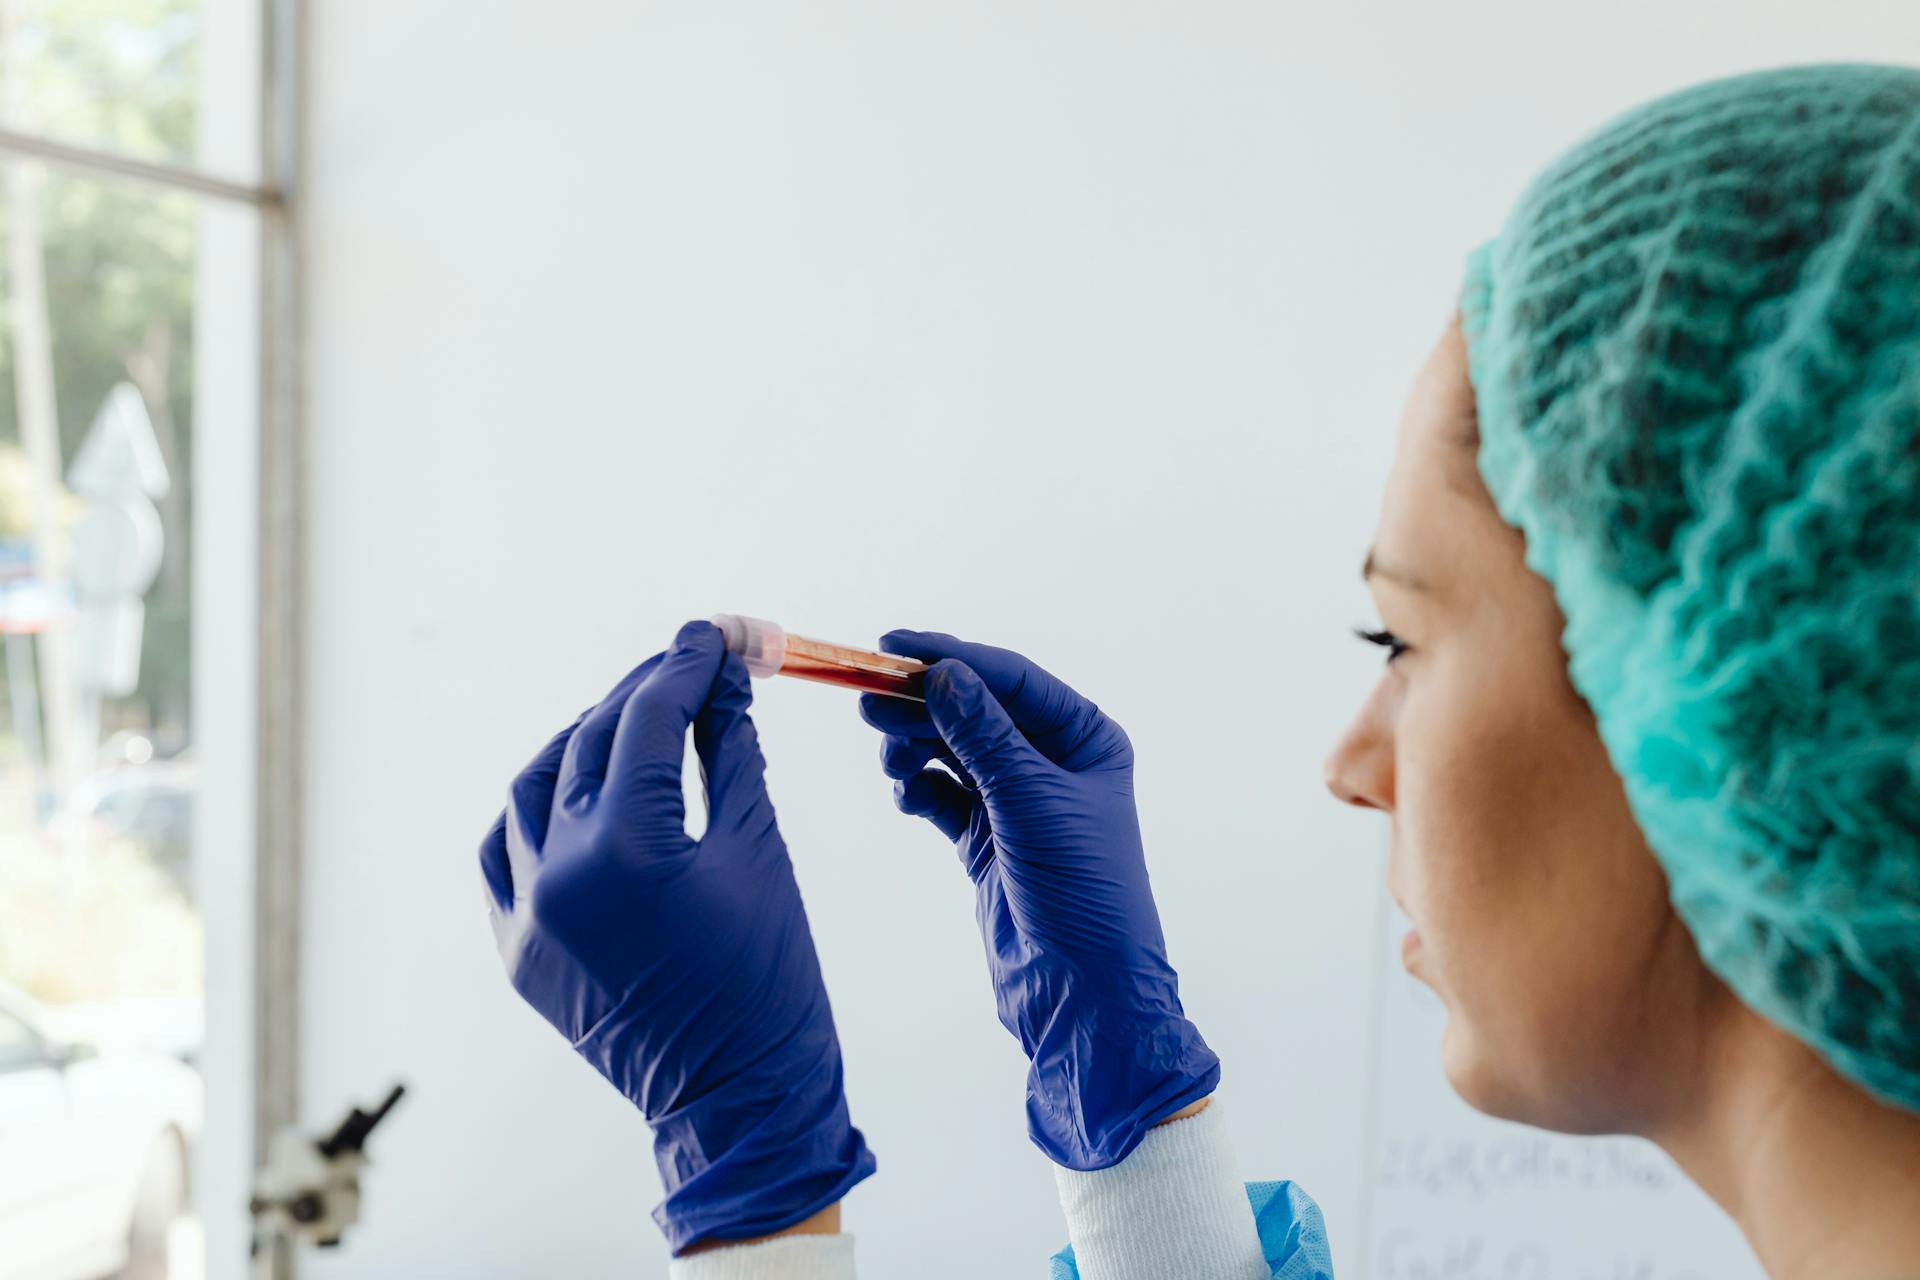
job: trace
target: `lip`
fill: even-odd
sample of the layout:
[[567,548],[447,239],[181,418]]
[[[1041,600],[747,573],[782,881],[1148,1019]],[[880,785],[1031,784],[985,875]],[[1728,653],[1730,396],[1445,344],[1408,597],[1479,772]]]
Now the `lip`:
[[1410,969],[1414,960],[1420,952],[1421,940],[1417,930],[1409,929],[1403,936],[1401,944],[1401,958],[1403,966]]

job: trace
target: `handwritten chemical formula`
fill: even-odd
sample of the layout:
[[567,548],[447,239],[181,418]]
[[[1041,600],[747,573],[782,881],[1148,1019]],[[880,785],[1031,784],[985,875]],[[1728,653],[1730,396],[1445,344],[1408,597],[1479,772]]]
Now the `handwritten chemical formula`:
[[1429,1238],[1417,1230],[1404,1228],[1391,1231],[1378,1242],[1374,1280],[1724,1280],[1720,1277],[1690,1266],[1672,1267],[1645,1253],[1622,1252],[1610,1259],[1569,1262],[1558,1242],[1527,1240],[1499,1244],[1475,1234],[1439,1239]]
[[1541,1133],[1520,1132],[1495,1136],[1390,1136],[1384,1140],[1375,1178],[1382,1190],[1414,1189],[1438,1196],[1454,1195],[1481,1196],[1521,1191],[1636,1189],[1656,1194],[1671,1190],[1677,1175],[1669,1163],[1641,1143],[1609,1139],[1569,1142]]

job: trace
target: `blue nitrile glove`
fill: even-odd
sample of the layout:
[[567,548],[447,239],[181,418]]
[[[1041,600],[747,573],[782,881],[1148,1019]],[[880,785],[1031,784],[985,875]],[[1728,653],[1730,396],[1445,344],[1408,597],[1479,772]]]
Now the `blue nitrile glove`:
[[[881,756],[901,810],[930,820],[955,843],[971,880],[1001,1020],[1031,1056],[1027,1110],[1032,1139],[1057,1163],[1080,1171],[1110,1167],[1131,1152],[1152,1125],[1214,1091],[1220,1062],[1183,1011],[1148,879],[1132,788],[1133,751],[1125,732],[1088,700],[1018,654],[929,632],[893,631],[881,640],[883,650],[935,662],[926,679],[926,705],[864,694],[862,717],[885,734]],[[955,771],[929,766],[938,758]]]
[[[709,622],[684,625],[670,650],[645,661],[602,702],[554,739],[512,783],[509,804],[484,841],[480,854],[497,941],[515,988],[642,1112],[655,1132],[655,1155],[668,1195],[653,1213],[676,1253],[702,1239],[742,1239],[778,1232],[835,1203],[876,1165],[845,1105],[839,1044],[801,897],[766,789],[746,668]],[[685,831],[682,770],[685,735],[690,722],[706,788],[709,826],[697,843]]]

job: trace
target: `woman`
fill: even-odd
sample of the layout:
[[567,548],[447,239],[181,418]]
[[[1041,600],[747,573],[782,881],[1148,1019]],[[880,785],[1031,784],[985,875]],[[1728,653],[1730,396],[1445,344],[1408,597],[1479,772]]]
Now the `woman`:
[[[1480,1110],[1568,1133],[1638,1133],[1659,1144],[1734,1217],[1775,1279],[1920,1276],[1920,211],[1920,72],[1833,66],[1765,73],[1704,86],[1641,108],[1582,143],[1534,182],[1495,241],[1471,257],[1461,309],[1413,387],[1366,574],[1382,615],[1387,668],[1326,766],[1336,796],[1392,816],[1389,886],[1415,926],[1406,963],[1446,1004],[1445,1071]],[[875,1166],[845,1107],[837,1042],[802,908],[764,789],[744,670],[707,624],[691,624],[530,765],[481,852],[498,936],[516,987],[649,1117],[668,1194],[657,1213],[683,1278],[852,1276],[837,1201]],[[953,838],[972,881],[1001,1019],[1029,1054],[1028,1129],[1056,1166],[1073,1249],[1053,1262],[1056,1276],[1330,1276],[1318,1212],[1287,1184],[1234,1184],[1215,1057],[1182,1009],[1146,876],[1125,734],[1093,704],[1017,655],[935,634],[896,631],[885,647],[933,662],[926,706],[867,699],[899,805]],[[701,842],[683,833],[678,766],[688,724],[705,768],[711,815]]]

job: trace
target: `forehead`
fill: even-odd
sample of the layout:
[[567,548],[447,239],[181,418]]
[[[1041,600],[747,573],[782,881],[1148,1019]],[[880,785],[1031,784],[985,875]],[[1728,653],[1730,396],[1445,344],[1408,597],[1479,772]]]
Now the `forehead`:
[[1405,404],[1376,541],[1383,555],[1408,560],[1461,551],[1464,539],[1507,533],[1479,476],[1477,462],[1478,435],[1474,396],[1468,372],[1466,346],[1456,318],[1439,340],[1416,377]]
[[1443,456],[1463,465],[1466,470],[1474,472],[1474,451],[1478,440],[1477,417],[1464,338],[1457,315],[1440,337],[1416,377],[1404,409],[1401,430],[1401,446],[1432,447]]

